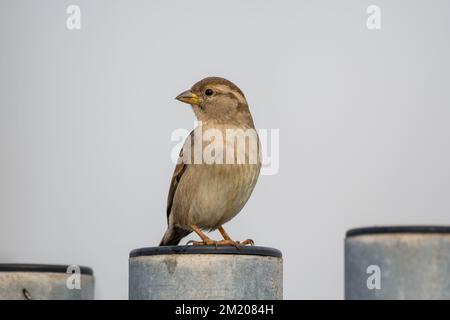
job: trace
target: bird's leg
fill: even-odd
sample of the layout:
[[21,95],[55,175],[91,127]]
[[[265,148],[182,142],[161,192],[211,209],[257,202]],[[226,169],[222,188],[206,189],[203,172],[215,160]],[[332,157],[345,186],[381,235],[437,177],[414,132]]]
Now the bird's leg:
[[241,242],[237,241],[233,241],[228,234],[221,225],[218,229],[222,236],[223,236],[224,240],[218,241],[217,245],[232,245],[238,247],[236,246],[243,245],[252,245],[254,244],[253,240],[249,239],[247,239]]
[[217,241],[210,239],[199,227],[194,224],[195,225],[191,225],[191,227],[196,234],[203,240],[201,241],[189,241],[194,245],[217,245]]
[[221,225],[218,229],[222,236],[223,236],[224,240],[221,240],[217,242],[217,245],[229,245],[237,247],[240,244],[237,242],[232,240],[228,234],[227,233]]
[[201,241],[189,241],[188,244],[191,243],[194,245],[204,245],[227,246],[233,246],[237,247],[245,245],[252,245],[254,244],[253,240],[249,239],[245,240],[241,242],[232,240],[222,226],[221,225],[218,229],[222,236],[223,236],[224,240],[217,241],[211,239],[196,225],[191,225],[192,230],[203,240]]
[[223,236],[224,240],[231,240],[230,236],[227,233],[221,225],[218,229],[222,236]]

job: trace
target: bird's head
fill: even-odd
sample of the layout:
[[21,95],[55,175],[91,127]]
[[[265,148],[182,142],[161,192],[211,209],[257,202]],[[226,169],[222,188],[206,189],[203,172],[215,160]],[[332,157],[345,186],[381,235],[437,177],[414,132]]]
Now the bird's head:
[[198,82],[189,90],[183,92],[175,98],[178,100],[191,105],[196,116],[201,121],[205,121],[214,120],[224,122],[231,120],[235,120],[242,117],[246,118],[250,115],[247,102],[243,93],[235,84],[223,78],[217,77],[208,77]]

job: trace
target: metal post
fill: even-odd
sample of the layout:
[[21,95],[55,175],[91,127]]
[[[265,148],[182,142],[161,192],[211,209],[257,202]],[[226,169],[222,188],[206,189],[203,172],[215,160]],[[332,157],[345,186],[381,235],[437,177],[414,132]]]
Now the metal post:
[[282,299],[282,257],[281,252],[275,249],[263,247],[244,247],[240,248],[230,247],[198,246],[168,246],[138,249],[130,252],[129,267],[129,298],[133,300],[160,299]]
[[345,299],[450,299],[450,227],[436,227],[428,226],[404,227],[381,227],[354,229],[347,232],[345,243]]
[[0,300],[90,300],[94,299],[94,278],[92,269],[85,267],[62,265],[13,264],[0,264]]

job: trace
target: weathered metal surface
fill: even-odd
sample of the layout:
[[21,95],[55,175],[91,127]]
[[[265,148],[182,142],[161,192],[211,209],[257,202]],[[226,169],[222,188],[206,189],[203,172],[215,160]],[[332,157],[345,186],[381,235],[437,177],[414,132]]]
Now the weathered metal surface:
[[402,227],[383,230],[384,234],[378,230],[370,229],[368,234],[364,234],[364,230],[346,238],[345,243],[345,299],[450,299],[450,233],[446,233],[444,228],[439,228],[438,232],[432,231],[434,227],[408,228]]
[[163,254],[139,256],[131,256],[129,262],[129,298],[133,300],[158,299],[282,299],[282,257],[252,255],[247,252],[246,254],[219,254]]
[[2,271],[0,268],[0,300],[90,300],[94,299],[94,279],[93,275],[85,274],[78,275],[79,279],[79,289],[74,286],[67,285],[67,281],[72,274],[61,272],[23,271]]

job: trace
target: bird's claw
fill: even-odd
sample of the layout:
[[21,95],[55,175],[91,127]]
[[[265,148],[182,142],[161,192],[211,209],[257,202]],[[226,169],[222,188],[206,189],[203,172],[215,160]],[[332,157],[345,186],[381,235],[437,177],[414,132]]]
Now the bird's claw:
[[186,246],[190,246],[188,245],[195,243],[193,242],[197,242],[193,240],[189,240],[185,245]]
[[247,239],[241,242],[237,241],[236,241],[238,245],[243,246],[247,245],[254,246],[254,241],[251,239]]

